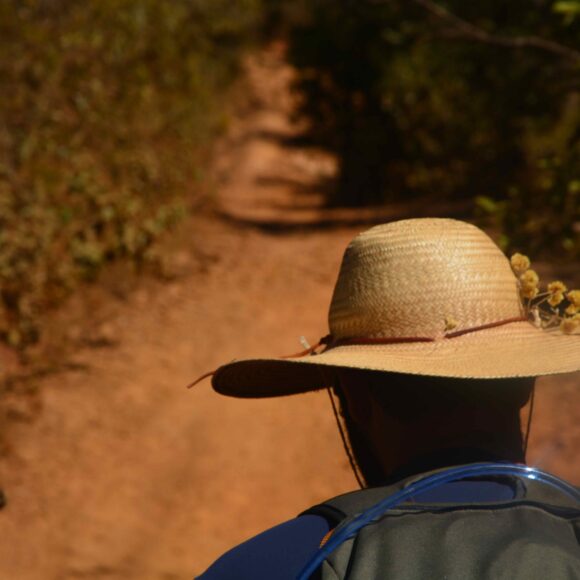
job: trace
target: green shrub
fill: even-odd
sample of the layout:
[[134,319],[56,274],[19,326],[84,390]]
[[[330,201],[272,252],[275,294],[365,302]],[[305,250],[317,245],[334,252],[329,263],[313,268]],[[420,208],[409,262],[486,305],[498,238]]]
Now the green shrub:
[[224,127],[223,94],[239,70],[240,58],[259,21],[259,0],[88,0],[82,3],[69,0],[4,0],[0,8],[0,336],[17,346],[36,340],[40,312],[66,295],[80,279],[93,278],[106,262],[123,256],[137,263],[146,260],[156,239],[183,214],[191,184],[201,177],[201,158],[213,136]]
[[575,146],[563,151],[559,154],[551,153],[537,160],[532,176],[526,186],[519,184],[510,190],[506,199],[497,200],[484,196],[477,199],[478,207],[483,215],[497,225],[502,233],[500,241],[506,251],[524,251],[535,257],[563,256],[567,259],[580,259],[580,146]]
[[417,2],[398,0],[288,0],[281,9],[277,0],[278,12],[284,15],[290,41],[290,59],[298,70],[297,87],[301,100],[301,115],[309,122],[311,138],[338,154],[339,172],[336,186],[329,199],[330,204],[363,205],[403,199],[410,196],[483,199],[503,214],[497,214],[507,240],[517,245],[527,235],[536,238],[527,244],[561,249],[562,242],[569,251],[580,254],[577,231],[579,203],[574,184],[580,179],[577,150],[580,145],[580,117],[569,112],[578,111],[579,61],[533,46],[509,47],[509,39],[536,37],[578,50],[580,46],[580,1],[535,2],[515,0],[508,4],[503,0],[482,1],[438,0],[436,4],[474,26],[489,40],[480,41],[469,36],[453,19],[437,18]]

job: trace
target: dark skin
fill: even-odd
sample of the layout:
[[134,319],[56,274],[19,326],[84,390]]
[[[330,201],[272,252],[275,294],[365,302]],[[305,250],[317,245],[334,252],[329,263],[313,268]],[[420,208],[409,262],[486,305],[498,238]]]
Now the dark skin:
[[338,369],[334,377],[335,391],[340,396],[343,415],[356,461],[369,485],[380,485],[389,481],[392,476],[421,459],[430,458],[429,468],[443,467],[456,463],[476,462],[484,459],[505,460],[517,463],[525,463],[525,453],[520,418],[520,410],[528,400],[534,384],[534,378],[479,381],[435,378],[344,369]]

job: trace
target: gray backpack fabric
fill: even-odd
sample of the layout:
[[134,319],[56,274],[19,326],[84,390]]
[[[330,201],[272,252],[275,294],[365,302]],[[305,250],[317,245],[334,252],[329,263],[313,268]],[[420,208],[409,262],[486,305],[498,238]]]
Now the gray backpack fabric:
[[[509,478],[516,489],[515,499],[498,503],[446,504],[422,504],[409,502],[387,513],[382,519],[362,529],[357,536],[344,543],[327,558],[318,573],[320,580],[483,580],[580,580],[580,507],[577,502],[541,484]],[[362,490],[337,497],[305,512],[324,516],[337,530],[363,511],[418,478],[412,478],[394,486]]]

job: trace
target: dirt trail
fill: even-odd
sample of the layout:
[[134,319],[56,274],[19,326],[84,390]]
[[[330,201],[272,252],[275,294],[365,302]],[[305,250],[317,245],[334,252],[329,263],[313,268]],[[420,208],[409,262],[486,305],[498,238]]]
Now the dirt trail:
[[[9,504],[0,513],[0,580],[137,579],[187,579],[201,571],[225,549],[327,497],[355,487],[324,392],[261,402],[218,397],[205,383],[188,392],[183,386],[195,376],[233,358],[299,351],[298,336],[316,339],[326,333],[326,310],[344,246],[370,214],[318,211],[318,196],[310,191],[320,177],[332,173],[332,162],[325,157],[283,145],[295,129],[289,124],[287,81],[290,73],[272,53],[248,69],[257,96],[253,111],[235,124],[219,163],[223,181],[218,194],[218,212],[192,219],[182,261],[185,271],[191,263],[191,272],[151,292],[136,293],[114,321],[117,348],[79,350],[75,360],[88,371],[71,371],[42,379],[40,386],[42,413],[32,424],[15,423],[8,428],[14,451],[0,461],[0,485],[6,492]],[[573,479],[580,475],[574,461],[580,438],[577,422],[578,396],[571,378],[549,383],[540,391],[531,459],[541,459],[544,467]],[[192,249],[200,250],[211,265],[205,274],[197,273]]]

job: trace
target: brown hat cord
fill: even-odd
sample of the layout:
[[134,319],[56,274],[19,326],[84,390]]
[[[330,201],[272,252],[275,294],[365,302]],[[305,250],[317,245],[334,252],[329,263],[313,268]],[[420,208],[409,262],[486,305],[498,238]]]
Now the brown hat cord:
[[[358,338],[333,340],[331,335],[326,335],[319,340],[316,344],[298,353],[290,355],[283,355],[279,358],[285,359],[298,358],[310,355],[316,355],[319,348],[323,346],[327,350],[336,346],[374,344],[389,344],[419,342],[433,342],[437,339],[428,337],[401,337],[379,338],[366,338],[362,337]],[[447,339],[455,338],[469,333],[496,327],[516,322],[526,321],[527,317],[514,317],[512,318],[490,323],[445,334],[442,338]],[[187,388],[191,388],[206,378],[213,376],[218,370],[214,370],[203,374],[191,383],[187,385]]]
[[[309,355],[315,355],[318,348],[324,346],[328,349],[338,346],[376,344],[391,344],[417,342],[433,342],[438,339],[427,337],[409,337],[367,338],[363,337],[346,339],[333,340],[331,335],[327,335],[322,338],[313,346],[298,353],[290,355],[286,355],[279,357],[284,359],[293,358],[298,358]],[[528,321],[527,317],[520,316],[461,330],[454,332],[447,333],[441,338],[448,339],[455,338],[469,333],[496,327],[516,322]],[[199,381],[214,373],[209,373],[200,377]]]

